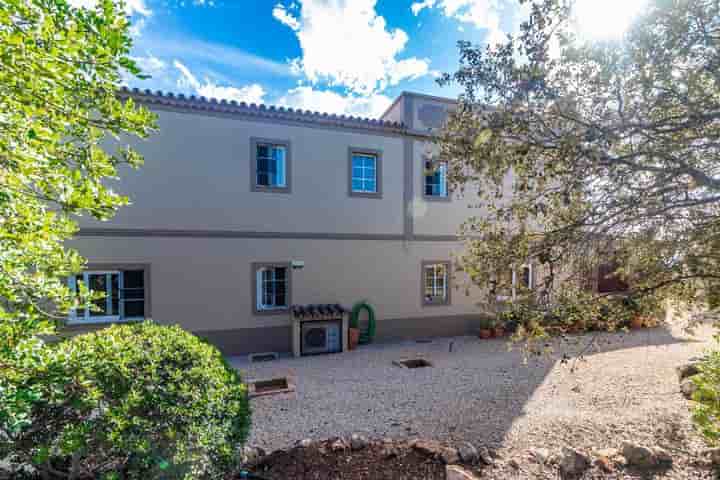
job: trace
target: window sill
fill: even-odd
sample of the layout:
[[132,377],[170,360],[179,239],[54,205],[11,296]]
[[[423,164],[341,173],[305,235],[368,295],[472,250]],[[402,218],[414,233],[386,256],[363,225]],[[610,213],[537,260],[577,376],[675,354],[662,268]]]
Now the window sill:
[[264,316],[281,315],[289,313],[289,307],[268,308],[264,309],[259,309],[256,307],[253,313],[256,315]]
[[424,195],[423,194],[423,198],[425,201],[434,202],[450,202],[452,201],[452,197],[450,195],[446,196]]
[[423,307],[445,306],[449,306],[450,302],[446,300],[441,300],[443,301],[424,301],[423,303]]
[[287,194],[291,193],[290,188],[288,187],[284,187],[262,186],[254,185],[252,189],[253,192],[276,193],[282,193]]
[[352,191],[348,193],[350,197],[366,198],[379,199],[383,198],[382,197],[382,193],[378,192],[372,193],[374,192],[360,192]]
[[135,323],[142,322],[146,320],[146,318],[142,317],[118,318],[120,317],[100,317],[95,319],[87,320],[73,320],[69,319],[65,322],[67,326],[81,326],[100,325],[104,324],[127,323]]

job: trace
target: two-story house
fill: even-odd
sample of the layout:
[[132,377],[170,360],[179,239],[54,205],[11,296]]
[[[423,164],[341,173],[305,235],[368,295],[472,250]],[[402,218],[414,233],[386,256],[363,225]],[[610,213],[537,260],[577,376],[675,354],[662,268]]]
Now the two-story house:
[[477,329],[476,292],[453,288],[461,279],[452,277],[451,254],[463,248],[456,236],[458,225],[473,212],[467,208],[474,201],[449,194],[443,166],[429,173],[424,162],[433,148],[431,137],[442,125],[454,100],[404,92],[378,121],[150,92],[126,91],[122,94],[146,105],[158,114],[159,131],[146,140],[131,141],[146,159],[140,170],[125,170],[113,188],[131,197],[132,205],[121,209],[109,223],[82,219],[80,232],[73,244],[89,261],[88,270],[80,277],[93,288],[108,293],[100,311],[77,311],[69,322],[79,324],[151,318],[160,323],[177,324],[217,344],[226,353],[291,350],[289,308],[292,304],[337,303],[348,307],[363,299],[374,307],[377,317],[376,340],[465,334]]

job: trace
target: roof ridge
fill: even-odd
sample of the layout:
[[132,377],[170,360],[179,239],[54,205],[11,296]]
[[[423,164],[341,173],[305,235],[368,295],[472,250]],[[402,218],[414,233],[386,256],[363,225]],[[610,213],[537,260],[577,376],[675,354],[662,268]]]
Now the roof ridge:
[[297,120],[316,121],[321,123],[340,124],[382,130],[402,130],[406,127],[403,123],[342,114],[332,114],[325,112],[297,109],[291,107],[243,102],[192,95],[186,95],[182,93],[165,92],[158,90],[154,92],[149,89],[142,90],[123,86],[118,94],[138,99],[146,103],[164,105],[230,113],[240,113],[270,117],[283,116],[295,116]]

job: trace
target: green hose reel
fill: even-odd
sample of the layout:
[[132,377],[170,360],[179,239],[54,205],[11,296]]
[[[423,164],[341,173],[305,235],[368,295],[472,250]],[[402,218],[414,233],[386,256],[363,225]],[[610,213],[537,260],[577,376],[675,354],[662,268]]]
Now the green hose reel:
[[366,301],[362,301],[355,304],[351,311],[349,328],[359,328],[359,315],[362,310],[367,311],[368,319],[367,328],[360,331],[359,344],[366,344],[371,343],[375,335],[376,325],[375,313],[373,308]]

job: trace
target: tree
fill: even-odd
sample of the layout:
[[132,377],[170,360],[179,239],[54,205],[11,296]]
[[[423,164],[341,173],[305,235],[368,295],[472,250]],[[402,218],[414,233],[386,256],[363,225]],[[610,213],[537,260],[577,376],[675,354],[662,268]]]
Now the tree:
[[129,57],[131,40],[121,1],[102,0],[92,9],[73,8],[64,0],[0,0],[0,339],[0,351],[8,352],[21,340],[34,333],[51,330],[59,315],[83,301],[66,287],[65,278],[82,268],[83,260],[77,252],[63,246],[77,229],[75,216],[87,214],[105,220],[129,200],[105,186],[104,181],[117,176],[119,166],[125,163],[137,168],[142,162],[141,156],[129,147],[110,153],[100,147],[107,136],[133,135],[144,137],[154,128],[154,115],[129,100],[121,101],[116,95],[123,74],[141,76],[140,71]]
[[466,221],[461,230],[466,239],[466,248],[456,261],[473,282],[488,292],[509,287],[507,270],[530,261],[543,271],[538,289],[542,302],[533,302],[537,318],[558,320],[557,309],[593,308],[598,316],[612,306],[605,295],[588,292],[587,281],[600,263],[611,261],[614,272],[631,286],[622,305],[655,305],[676,297],[687,303],[700,302],[705,286],[717,284],[720,277],[718,240],[720,232],[720,8],[718,0],[652,0],[620,40],[594,41],[584,39],[574,28],[571,0],[537,0],[530,5],[530,15],[516,37],[509,36],[505,43],[483,48],[461,41],[459,71],[440,80],[444,84],[455,82],[463,88],[456,112],[451,115],[439,142],[441,158],[449,160],[449,179],[454,190],[463,191],[468,184],[479,184],[480,203],[487,211]]

